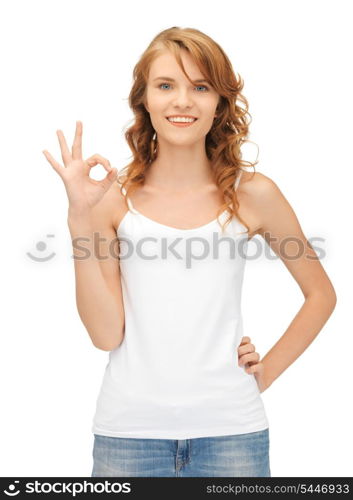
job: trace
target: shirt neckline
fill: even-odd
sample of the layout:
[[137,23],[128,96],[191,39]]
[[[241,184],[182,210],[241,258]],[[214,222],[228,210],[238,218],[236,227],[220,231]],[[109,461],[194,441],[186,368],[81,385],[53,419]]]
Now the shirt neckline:
[[[208,227],[213,224],[218,222],[218,218],[216,218],[209,222],[200,226],[193,228],[178,228],[161,223],[151,218],[146,216],[139,211],[134,207],[133,206],[133,211],[143,218],[152,223],[167,229],[176,231],[181,232],[188,232],[197,230],[201,230],[204,228]],[[221,217],[226,213],[227,209],[226,209],[218,216]]]
[[[178,228],[161,223],[143,214],[133,206],[132,201],[125,195],[127,194],[125,188],[123,188],[123,193],[126,197],[126,199],[129,209],[125,214],[121,220],[119,225],[117,229],[117,233],[121,226],[126,216],[130,211],[138,215],[147,221],[151,223],[159,226],[169,230],[181,232],[186,232],[186,233],[198,230],[201,230],[210,226],[214,224],[214,223],[218,223],[218,218],[223,217],[228,210],[226,209],[222,211],[220,215],[211,221],[203,225],[193,228],[181,229],[183,228]],[[241,170],[235,184],[237,189],[239,183],[242,172]],[[121,184],[117,178],[117,182],[121,187]]]

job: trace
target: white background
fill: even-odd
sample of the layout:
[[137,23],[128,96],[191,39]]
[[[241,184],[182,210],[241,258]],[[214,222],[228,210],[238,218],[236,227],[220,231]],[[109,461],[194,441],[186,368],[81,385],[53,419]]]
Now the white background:
[[[352,369],[351,282],[351,218],[346,211],[352,200],[352,87],[351,59],[352,33],[349,1],[216,1],[138,2],[70,0],[1,2],[1,80],[1,214],[2,218],[1,271],[2,300],[0,361],[1,403],[0,476],[91,476],[93,437],[91,426],[98,393],[109,353],[95,349],[78,315],[75,302],[75,287],[70,235],[67,225],[67,199],[64,185],[41,152],[45,148],[61,163],[56,130],[61,128],[71,146],[77,119],[84,123],[83,152],[85,158],[99,152],[120,170],[130,161],[130,151],[122,133],[133,116],[126,101],[132,84],[132,68],[153,37],[164,29],[174,26],[197,28],[212,37],[227,52],[235,70],[245,81],[243,92],[249,102],[252,119],[250,139],[259,146],[258,170],[275,181],[294,209],[307,238],[319,237],[321,261],[334,285],[339,300],[334,313],[309,348],[262,395],[270,424],[270,459],[272,476],[352,476]],[[285,331],[303,303],[302,293],[280,259],[247,261],[243,292],[244,333],[249,336],[262,357]],[[56,256],[42,264],[28,257],[27,252],[40,256],[55,252]],[[99,180],[106,174],[101,166],[95,168],[91,175]],[[254,160],[258,151],[250,143],[246,159]],[[36,251],[36,244],[42,240],[47,246],[45,251]]]

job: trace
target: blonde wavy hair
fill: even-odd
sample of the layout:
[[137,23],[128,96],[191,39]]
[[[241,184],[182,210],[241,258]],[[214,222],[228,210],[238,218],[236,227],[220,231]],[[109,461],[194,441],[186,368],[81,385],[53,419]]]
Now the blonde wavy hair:
[[[235,215],[249,232],[248,224],[238,215],[239,204],[234,187],[234,183],[243,166],[249,165],[255,169],[256,159],[253,163],[242,160],[241,146],[245,142],[252,142],[247,140],[251,119],[246,98],[241,93],[244,83],[240,76],[236,77],[229,59],[221,47],[211,38],[197,29],[189,28],[172,27],[161,32],[153,39],[133,69],[133,84],[128,99],[129,105],[134,114],[133,124],[125,131],[125,138],[132,152],[132,161],[119,172],[117,181],[121,184],[121,194],[126,188],[126,197],[144,183],[146,173],[150,165],[158,156],[158,141],[148,113],[145,107],[146,92],[150,65],[157,56],[167,49],[172,52],[186,77],[194,85],[198,85],[190,79],[184,68],[180,54],[183,49],[189,53],[204,76],[220,96],[213,124],[205,139],[206,154],[211,163],[214,181],[221,191],[224,203],[217,213],[217,222],[220,214],[227,209],[228,217],[223,226],[221,223],[222,233]],[[238,103],[245,104],[243,109]]]

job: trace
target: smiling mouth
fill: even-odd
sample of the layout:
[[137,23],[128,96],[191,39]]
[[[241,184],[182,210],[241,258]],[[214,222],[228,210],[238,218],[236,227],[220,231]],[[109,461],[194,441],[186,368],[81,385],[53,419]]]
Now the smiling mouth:
[[173,121],[168,119],[168,117],[166,117],[166,120],[171,124],[175,126],[181,127],[185,127],[190,126],[196,122],[197,120],[197,118],[196,118],[192,121]]
[[[166,116],[166,118],[165,116],[166,120],[170,121],[169,118],[174,118],[174,116]],[[197,118],[191,117],[189,118],[192,118],[194,122],[196,122]],[[186,123],[184,122],[177,122],[180,123]],[[180,117],[183,118],[185,117]]]

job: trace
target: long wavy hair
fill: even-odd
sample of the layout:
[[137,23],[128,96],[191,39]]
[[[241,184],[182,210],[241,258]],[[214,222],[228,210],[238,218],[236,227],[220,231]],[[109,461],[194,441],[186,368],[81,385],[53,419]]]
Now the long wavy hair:
[[[242,160],[241,146],[245,142],[252,142],[247,140],[251,119],[246,98],[241,93],[244,83],[240,76],[236,77],[229,59],[221,47],[211,38],[197,29],[189,28],[172,27],[161,32],[153,39],[133,69],[133,84],[128,99],[129,105],[134,114],[133,124],[125,131],[125,138],[132,152],[132,161],[119,172],[117,181],[121,184],[121,194],[126,188],[126,197],[144,184],[146,173],[150,165],[158,156],[158,141],[148,113],[145,107],[149,69],[154,59],[167,49],[172,52],[186,77],[194,85],[198,85],[190,79],[184,68],[180,54],[182,49],[187,50],[207,81],[208,80],[220,97],[213,124],[205,139],[206,154],[211,164],[214,181],[221,191],[224,203],[217,212],[217,220],[223,232],[235,215],[249,232],[249,227],[238,213],[239,204],[234,187],[234,183],[243,166],[249,165],[255,169],[256,159],[253,163]],[[224,224],[220,223],[218,217],[224,210],[229,215]],[[238,103],[244,104],[243,109]]]

